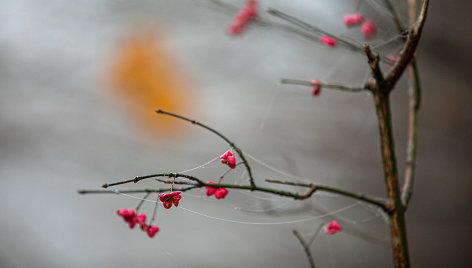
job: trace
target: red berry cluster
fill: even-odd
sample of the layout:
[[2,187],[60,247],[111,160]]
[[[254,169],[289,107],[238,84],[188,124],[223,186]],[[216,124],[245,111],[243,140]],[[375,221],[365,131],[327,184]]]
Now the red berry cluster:
[[[228,190],[222,187],[206,187],[206,192],[207,196],[210,196],[214,194],[216,199],[221,199],[225,197],[228,193]],[[210,181],[205,182],[207,183],[216,184],[216,182]]]
[[233,155],[232,151],[227,151],[222,155],[220,156],[221,162],[221,163],[226,164],[231,168],[234,169],[236,165],[236,160],[234,154]]
[[159,231],[159,227],[157,226],[152,226],[148,225],[145,223],[146,219],[146,215],[145,214],[141,214],[137,215],[134,209],[119,209],[117,212],[118,215],[122,217],[126,223],[128,223],[129,227],[132,229],[134,228],[136,224],[139,224],[142,231],[147,232],[147,233],[149,237],[153,238],[158,231]]
[[183,197],[179,194],[181,194],[181,191],[174,191],[176,192],[167,193],[163,193],[159,194],[159,198],[160,200],[163,204],[164,208],[169,209],[173,206],[172,205],[173,203],[175,207],[178,207],[179,203],[179,200]]

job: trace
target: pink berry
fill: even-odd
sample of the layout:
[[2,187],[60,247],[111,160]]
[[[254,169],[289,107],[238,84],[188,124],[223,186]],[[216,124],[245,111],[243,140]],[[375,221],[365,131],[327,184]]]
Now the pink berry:
[[333,38],[325,35],[320,37],[320,42],[328,46],[329,46],[333,47],[337,45],[337,41]]
[[136,223],[136,221],[132,220],[133,221],[129,221],[128,224],[130,229],[133,229],[135,227]]
[[336,222],[338,221],[332,221],[326,225],[325,229],[325,233],[328,234],[333,234],[338,232],[342,230],[342,227]]
[[172,203],[173,204],[177,207],[179,204],[179,200],[183,197],[179,194],[181,194],[181,191],[174,191],[176,192],[168,193],[163,193],[159,194],[159,198],[160,200],[163,204],[164,208],[169,209],[172,207]]
[[321,92],[321,81],[319,80],[312,80],[311,82],[314,86],[314,88],[313,93],[312,93],[314,97],[319,96]]
[[149,226],[145,224],[142,224],[140,227],[142,231],[147,232],[149,228]]
[[151,237],[151,238],[155,236],[155,234],[159,231],[159,227],[157,226],[151,226],[147,231],[149,237]]
[[228,156],[227,162],[228,160],[228,165],[232,168],[234,168],[236,163],[236,160],[234,156]]
[[145,224],[146,216],[145,214],[141,214],[137,216],[135,221],[137,222],[135,223],[141,224],[139,225]]
[[[208,187],[207,185],[206,190],[206,195],[209,196],[213,195],[216,192],[217,188],[218,187]],[[205,183],[209,183],[214,184],[216,183],[212,181],[208,181]]]
[[253,17],[257,16],[257,1],[252,0],[248,0],[244,8],[237,14],[233,20],[232,24],[228,27],[228,33],[235,35],[243,33],[248,23]]
[[224,188],[218,188],[215,193],[215,198],[218,199],[224,198],[228,193],[228,190]]
[[172,201],[170,200],[166,200],[168,201],[164,201],[163,204],[164,208],[169,209],[172,207]]
[[356,26],[361,24],[363,20],[363,16],[359,13],[354,13],[356,14],[346,14],[343,16],[344,22],[348,27]]
[[369,38],[374,36],[376,32],[376,26],[374,22],[370,20],[365,20],[361,27],[362,34],[363,33],[366,38]]

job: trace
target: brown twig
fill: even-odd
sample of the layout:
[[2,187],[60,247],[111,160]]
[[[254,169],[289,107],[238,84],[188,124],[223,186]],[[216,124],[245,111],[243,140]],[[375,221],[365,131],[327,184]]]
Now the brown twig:
[[366,55],[367,56],[369,65],[372,71],[373,75],[376,80],[377,84],[377,86],[379,86],[384,82],[384,78],[379,64],[379,56],[374,56],[369,44],[364,44],[364,48]]
[[332,34],[328,32],[323,30],[317,26],[311,25],[299,19],[278,10],[273,8],[268,8],[267,11],[269,14],[284,20],[295,25],[300,27],[303,29],[313,33],[319,36],[325,35],[330,37],[334,39],[343,45],[354,50],[363,51],[362,45],[354,41],[343,38]]
[[[104,188],[131,183],[136,183],[144,179],[160,177],[181,178],[187,179],[190,181],[181,181],[167,180],[155,179],[160,182],[170,184],[188,185],[191,187],[183,188],[185,191],[205,187],[222,187],[230,189],[234,189],[254,191],[263,192],[293,198],[297,200],[303,200],[309,198],[318,190],[334,193],[369,203],[377,206],[388,212],[386,204],[381,201],[376,200],[366,196],[339,189],[334,187],[316,184],[309,184],[285,181],[273,180],[267,179],[266,181],[270,183],[283,184],[288,185],[305,187],[310,189],[306,193],[302,194],[271,188],[248,185],[224,184],[219,183],[217,184],[204,182],[196,177],[184,174],[174,173],[162,173],[156,174],[136,177],[135,179],[106,184],[102,186]],[[80,190],[79,194],[98,193],[106,193],[109,191],[85,190]],[[146,189],[141,191],[131,190],[132,193],[143,192],[157,192],[156,190]],[[164,189],[157,189],[161,192],[168,191],[168,188]],[[122,193],[126,193],[123,190]]]
[[307,244],[298,232],[297,230],[293,230],[293,233],[298,240],[302,246],[304,250],[310,264],[310,267],[315,268],[315,266],[311,253],[309,249],[309,244]]
[[[413,191],[416,155],[417,141],[416,143],[417,131],[417,116],[420,104],[421,92],[421,87],[418,69],[415,55],[413,55],[408,73],[412,84],[409,89],[409,113],[408,134],[407,157],[403,189],[402,192],[402,201],[406,210]],[[385,0],[388,7],[392,15],[398,30],[401,34],[405,32],[400,22],[398,14],[390,1],[391,0]],[[416,19],[416,0],[408,0],[409,8],[409,22],[413,25]]]
[[314,188],[318,191],[322,191],[329,192],[337,194],[344,196],[349,197],[375,205],[383,209],[384,211],[389,212],[385,204],[381,201],[379,201],[361,194],[358,194],[347,191],[333,187],[316,184],[303,183],[288,181],[284,181],[271,179],[267,179],[264,181],[271,183],[288,185],[295,186]]
[[[355,87],[332,83],[320,83],[319,85],[323,88],[333,89],[337,90],[353,92],[359,92],[367,90],[367,88],[363,87]],[[316,85],[311,82],[311,81],[292,79],[282,78],[281,81],[282,85],[283,84],[302,85],[312,87]]]
[[[417,129],[417,117],[421,101],[421,85],[416,56],[412,60],[410,65],[409,72],[411,83],[409,90],[409,123],[408,134],[407,157],[403,190],[402,191],[402,198],[403,204],[407,210],[407,208],[413,192],[415,168],[416,167]],[[409,0],[409,18],[410,24],[414,24],[416,17],[416,0]]]
[[[348,39],[343,37],[332,34],[316,26],[307,23],[301,20],[278,10],[273,8],[268,8],[267,12],[271,15],[275,16],[301,28],[313,34],[318,38],[309,38],[318,42],[319,42],[319,37],[325,35],[330,37],[334,39],[343,46],[352,50],[360,53],[364,53],[364,47],[359,43],[353,40]],[[393,64],[394,62],[386,57],[381,56],[381,60],[389,64]],[[301,34],[299,31],[295,31],[296,33]],[[307,37],[306,35],[302,34],[303,36]]]
[[[423,0],[422,8],[415,27],[409,33],[401,53],[400,58],[381,82],[377,74],[376,76],[372,63],[370,64],[373,71],[376,84],[372,89],[376,107],[381,141],[381,148],[385,181],[388,199],[388,205],[390,212],[389,216],[394,262],[395,267],[408,267],[410,266],[405,219],[405,207],[400,194],[396,161],[393,133],[389,94],[407,67],[414,58],[415,52],[419,41],[426,17],[429,0]],[[412,184],[412,179],[406,184],[408,189]],[[368,54],[369,62],[371,62],[371,58]],[[413,114],[415,121],[417,114]]]
[[[143,193],[159,193],[168,192],[170,191],[170,187],[168,188],[147,189],[122,190],[88,190],[84,189],[82,190],[77,190],[78,194],[122,194]],[[174,189],[176,191],[180,191],[185,192],[199,187],[191,186],[189,187]]]
[[202,183],[202,181],[195,177],[190,175],[178,173],[157,173],[159,174],[154,174],[142,176],[138,176],[133,179],[117,182],[116,183],[104,184],[103,183],[102,188],[107,188],[113,186],[125,184],[130,183],[137,183],[142,180],[150,178],[161,177],[176,177],[174,178],[182,177],[194,181],[198,183]]
[[401,22],[399,18],[399,16],[396,10],[390,0],[385,0],[387,7],[390,11],[392,13],[393,19],[398,30],[400,34],[404,34],[405,32]]
[[190,119],[176,114],[164,111],[160,109],[159,108],[156,112],[156,113],[170,116],[186,121],[203,128],[206,129],[215,134],[226,142],[227,142],[229,146],[233,148],[235,150],[245,166],[248,173],[249,179],[251,186],[255,186],[255,182],[252,173],[250,166],[247,161],[241,149],[238,147],[224,135],[212,128],[195,120]]
[[408,0],[409,6],[409,20],[410,24],[414,24],[416,19],[416,0]]
[[420,14],[417,19],[416,26],[410,31],[408,35],[407,40],[400,54],[400,58],[394,65],[390,71],[386,76],[387,85],[386,89],[391,90],[396,83],[399,79],[413,58],[420,39],[423,27],[426,19],[429,0],[424,0],[422,6]]

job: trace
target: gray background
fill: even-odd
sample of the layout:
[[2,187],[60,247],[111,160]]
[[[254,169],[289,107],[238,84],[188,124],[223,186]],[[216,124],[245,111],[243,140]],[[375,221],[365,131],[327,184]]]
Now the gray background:
[[[306,239],[322,223],[336,218],[345,230],[333,236],[320,235],[311,247],[318,267],[391,267],[388,226],[377,210],[342,197],[321,194],[301,203],[277,197],[233,191],[223,200],[208,199],[200,189],[184,195],[181,204],[184,209],[158,210],[158,224],[161,230],[153,240],[137,230],[129,230],[115,214],[117,208],[133,208],[138,201],[130,197],[111,195],[78,196],[77,189],[98,189],[101,184],[160,171],[180,171],[196,167],[216,157],[228,148],[223,142],[204,130],[185,124],[178,125],[177,131],[163,127],[145,135],[133,117],[108,89],[107,74],[113,56],[123,39],[144,25],[163,38],[170,55],[180,65],[179,74],[187,83],[190,97],[186,114],[210,125],[225,133],[252,156],[295,177],[382,197],[385,193],[382,177],[377,129],[371,97],[368,93],[353,94],[324,90],[320,98],[313,99],[308,88],[279,85],[280,77],[312,79],[356,85],[363,83],[368,72],[364,57],[341,48],[331,49],[276,27],[254,25],[241,37],[234,38],[224,33],[235,12],[208,1],[26,1],[4,0],[0,2],[0,190],[0,267],[306,267],[308,263],[300,246],[290,231],[297,228]],[[433,1],[418,54],[424,92],[420,116],[417,182],[407,218],[411,258],[414,267],[468,267],[470,261],[471,191],[470,139],[471,135],[470,18],[468,12],[472,7],[468,1]],[[356,10],[354,1],[298,1],[262,1],[262,7],[273,6],[332,32],[363,40],[358,32],[344,28],[340,19],[343,14]],[[401,82],[392,97],[397,151],[401,174],[404,169],[407,110],[407,80]],[[370,0],[362,5],[362,12],[379,22],[380,32],[373,44],[395,36],[394,27],[381,1]],[[268,178],[288,178],[249,158],[259,183]],[[188,173],[213,180],[225,169],[213,161],[209,166]],[[239,169],[224,178],[229,182],[244,183],[245,177]],[[396,52],[398,43],[378,48],[384,53]],[[406,22],[403,1],[395,1]],[[143,206],[146,213],[152,212],[153,204],[148,202]],[[277,23],[281,22],[262,13],[262,19]],[[233,1],[233,5],[242,7],[243,1]],[[291,224],[275,224],[311,218]],[[327,212],[345,209],[332,216]],[[142,185],[155,187],[155,183],[149,182]]]

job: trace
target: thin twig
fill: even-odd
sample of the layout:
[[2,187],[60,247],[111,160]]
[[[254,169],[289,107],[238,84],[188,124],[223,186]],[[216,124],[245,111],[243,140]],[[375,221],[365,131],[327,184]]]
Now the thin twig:
[[406,37],[402,35],[406,33],[405,32],[401,22],[399,18],[399,16],[396,10],[390,0],[385,0],[387,7],[390,11],[392,13],[393,19],[397,28],[399,33],[404,37]]
[[325,31],[318,27],[309,24],[299,19],[278,10],[273,8],[268,8],[267,11],[270,14],[281,19],[298,26],[319,36],[325,35],[337,40],[340,43],[344,45],[349,48],[356,50],[363,51],[362,45],[354,41],[348,40],[344,38],[337,36]]
[[[309,32],[314,34],[318,38],[324,35],[328,36],[334,39],[341,44],[348,48],[360,53],[364,53],[364,47],[359,43],[353,40],[332,34],[326,31],[325,31],[318,27],[307,23],[299,19],[278,10],[273,8],[268,8],[267,12],[271,15],[277,17],[295,25]],[[394,62],[386,57],[381,56],[382,62],[385,62],[389,64],[393,64]],[[319,42],[319,39],[309,38],[318,42]],[[299,31],[295,31],[296,33],[301,34]],[[303,36],[307,37],[306,35],[302,34]]]
[[[230,172],[234,169],[231,168],[227,168],[229,169],[227,170],[220,175],[219,178],[218,183],[221,183],[222,179]],[[244,163],[242,162],[240,162],[236,164],[234,168]]]
[[142,180],[149,179],[147,178],[164,177],[181,177],[198,182],[202,182],[199,179],[193,176],[184,174],[174,173],[157,173],[159,174],[154,174],[142,176],[138,176],[133,179],[118,182],[114,183],[106,184],[102,185],[102,188],[107,188],[113,186],[130,183],[133,182],[133,183],[137,183]]
[[373,75],[377,82],[377,85],[380,85],[382,82],[383,84],[384,79],[379,63],[379,56],[374,56],[370,47],[368,44],[364,44],[364,49],[367,56],[369,65],[372,71]]
[[158,109],[155,113],[167,115],[186,121],[187,121],[195,125],[197,125],[205,129],[206,129],[215,134],[228,143],[229,146],[233,148],[241,159],[245,166],[248,173],[249,178],[251,186],[255,186],[255,184],[251,169],[241,149],[238,147],[224,135],[212,128],[195,120],[190,119],[176,114],[164,111],[160,109]]
[[135,210],[137,214],[139,210],[143,203],[146,198],[147,200],[147,198],[151,193],[152,192],[147,192],[146,194],[141,200],[135,209]]
[[159,197],[157,197],[157,198],[154,209],[152,217],[150,221],[149,226],[152,226],[153,222],[154,223],[156,215],[157,215],[158,203]]
[[[323,88],[333,89],[338,90],[353,92],[358,92],[367,90],[367,88],[355,87],[332,83],[320,83],[319,85]],[[282,78],[281,81],[282,85],[283,84],[302,85],[312,87],[316,85],[311,82],[311,81],[292,79]]]
[[412,84],[409,90],[409,127],[408,134],[407,157],[404,182],[404,186],[402,191],[402,195],[403,205],[407,207],[412,195],[414,183],[416,162],[417,138],[417,127],[418,123],[417,120],[418,112],[420,107],[421,95],[421,86],[417,64],[417,60],[413,59],[411,63],[411,68],[409,68],[410,76],[412,79]]
[[305,242],[304,240],[298,232],[297,230],[293,230],[293,233],[295,236],[299,241],[302,246],[309,261],[310,265],[310,267],[315,268],[314,262],[312,256],[310,252],[309,247]]
[[318,191],[322,191],[334,193],[345,196],[349,197],[369,203],[380,207],[385,211],[389,212],[388,211],[384,203],[381,201],[376,200],[361,194],[358,194],[354,193],[344,190],[329,186],[327,186],[316,184],[303,183],[288,181],[283,181],[271,179],[267,179],[264,181],[271,183],[281,184],[288,185],[304,187],[314,188]]
[[322,228],[323,228],[324,224],[325,223],[321,223],[315,232],[310,239],[307,244],[307,247],[309,247],[313,242],[318,235]]
[[[89,190],[85,189],[81,190],[77,190],[78,194],[122,194],[143,193],[159,193],[166,192],[170,191],[170,187],[168,188],[147,189],[122,190]],[[175,189],[177,191],[185,192],[199,187],[192,186],[190,187]]]
[[408,0],[409,6],[409,22],[412,26],[415,22],[416,18],[416,0]]
[[426,19],[429,2],[429,0],[424,0],[422,6],[421,11],[416,23],[416,26],[409,32],[407,40],[400,54],[400,58],[394,65],[390,71],[386,76],[386,80],[388,84],[387,90],[391,90],[396,83],[399,79],[413,58],[420,39],[423,27]]

